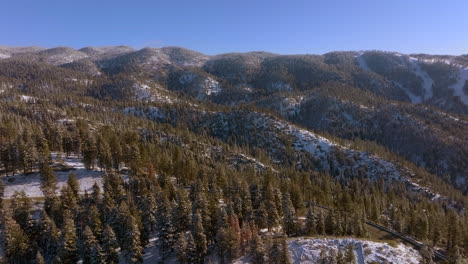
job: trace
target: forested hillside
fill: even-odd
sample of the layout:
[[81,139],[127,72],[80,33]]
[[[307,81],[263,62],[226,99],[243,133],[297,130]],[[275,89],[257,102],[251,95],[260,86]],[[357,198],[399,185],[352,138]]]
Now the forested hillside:
[[[464,56],[407,55],[380,51],[356,52],[335,52],[322,55],[281,55],[263,52],[233,53],[210,56],[194,51],[176,47],[135,49],[124,46],[111,47],[89,47],[78,50],[64,47],[49,49],[0,47],[0,263],[192,263],[289,263],[295,259],[291,252],[297,249],[300,236],[315,237],[306,246],[327,243],[326,238],[346,239],[347,246],[330,245],[310,258],[325,263],[353,263],[357,244],[379,239],[365,221],[372,221],[424,244],[420,251],[396,246],[411,259],[433,264],[435,250],[449,259],[449,263],[459,263],[468,257],[468,133],[468,64]],[[383,254],[368,253],[369,260],[376,261]],[[380,247],[376,242],[367,242],[370,250]],[[347,240],[365,241],[354,245]]]

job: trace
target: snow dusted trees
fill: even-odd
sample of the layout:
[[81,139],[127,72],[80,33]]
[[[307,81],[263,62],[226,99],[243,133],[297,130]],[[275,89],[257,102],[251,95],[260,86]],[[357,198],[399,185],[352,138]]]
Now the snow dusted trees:
[[113,230],[110,226],[111,225],[106,225],[103,232],[102,237],[102,248],[104,263],[113,264],[118,264],[119,262],[119,253],[118,249],[119,247],[117,239],[115,234]]
[[64,221],[62,233],[60,240],[60,243],[58,253],[58,260],[62,263],[76,263],[79,259],[77,240],[77,236],[74,221],[69,213],[64,213]]
[[304,234],[308,235],[312,235],[316,234],[317,230],[316,232],[317,225],[316,222],[317,222],[315,214],[314,215],[313,205],[309,205],[307,209],[306,220],[304,228]]
[[128,215],[126,220],[124,234],[122,244],[122,248],[126,250],[124,256],[127,262],[133,264],[142,263],[143,261],[142,257],[143,249],[141,245],[140,238],[140,232],[136,220],[132,215]]
[[290,236],[296,234],[298,229],[297,222],[296,212],[294,207],[291,201],[289,193],[285,193],[283,196],[282,202],[283,214],[283,229],[286,235]]
[[285,239],[276,239],[271,242],[271,244],[268,255],[268,263],[275,264],[290,264],[291,262],[288,251],[287,244]]
[[265,263],[266,259],[266,252],[264,244],[261,237],[256,233],[254,233],[251,242],[250,250],[251,260],[252,264],[261,264]]
[[162,255],[163,259],[168,256],[173,249],[175,237],[174,229],[171,217],[171,212],[172,210],[168,199],[164,194],[159,200],[157,212],[156,217],[156,229],[158,236],[158,243],[160,254]]
[[83,237],[84,240],[83,245],[83,264],[101,264],[106,263],[103,255],[101,247],[93,233],[91,229],[87,226],[86,226],[84,230]]
[[191,233],[193,237],[195,245],[195,252],[196,250],[195,258],[196,262],[193,263],[203,263],[204,259],[204,258],[207,253],[208,248],[206,235],[205,235],[202,221],[202,217],[199,210],[196,210],[193,215]]

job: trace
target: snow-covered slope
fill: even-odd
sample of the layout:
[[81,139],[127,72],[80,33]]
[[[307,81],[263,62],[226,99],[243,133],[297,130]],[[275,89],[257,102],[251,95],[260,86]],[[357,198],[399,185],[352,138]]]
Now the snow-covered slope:
[[468,80],[468,67],[464,67],[459,70],[457,81],[451,88],[454,90],[454,95],[460,97],[461,101],[466,105],[468,106],[468,95],[464,90],[465,84]]
[[[75,156],[71,156],[68,158],[64,157],[62,162],[57,161],[56,154],[53,152],[54,165],[58,167],[59,163],[63,170],[55,171],[58,183],[57,185],[59,190],[65,185],[67,184],[68,176],[69,174],[74,173],[79,183],[81,192],[87,191],[90,192],[95,182],[102,187],[102,172],[95,170],[89,170],[85,169],[84,165],[79,158]],[[5,198],[11,198],[14,194],[16,192],[24,191],[28,197],[43,197],[43,194],[41,190],[41,179],[39,173],[35,173],[31,174],[20,174],[13,176],[4,177],[5,189]]]
[[414,249],[399,243],[396,248],[385,243],[347,238],[337,239],[326,238],[308,239],[300,238],[298,239],[291,239],[288,244],[290,255],[294,264],[311,264],[318,263],[318,262],[322,248],[328,253],[333,249],[337,253],[340,249],[344,254],[348,244],[353,244],[355,248],[356,263],[360,263],[358,261],[362,257],[365,263],[369,263],[373,262],[382,263],[418,264],[421,258],[420,254]]

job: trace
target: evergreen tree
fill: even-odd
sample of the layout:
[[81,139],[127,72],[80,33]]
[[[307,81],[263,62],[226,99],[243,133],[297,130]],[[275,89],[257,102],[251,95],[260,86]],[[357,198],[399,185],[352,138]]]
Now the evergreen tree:
[[255,222],[259,228],[263,228],[267,227],[268,221],[268,213],[266,209],[263,201],[262,201],[258,203],[260,204],[259,205],[257,209],[255,209],[254,214],[254,218]]
[[430,247],[426,245],[424,245],[421,249],[420,253],[422,258],[421,263],[422,264],[432,264],[434,263],[433,259],[434,255],[433,249]]
[[119,253],[118,249],[119,247],[117,239],[115,234],[110,225],[106,225],[103,232],[102,237],[102,250],[104,258],[104,262],[110,264],[118,264],[119,262]]
[[143,261],[142,257],[143,251],[140,240],[140,232],[136,220],[132,215],[128,215],[126,221],[125,227],[126,227],[125,233],[123,239],[123,244],[122,249],[126,251],[124,256],[127,262],[133,264],[138,263],[142,263]]
[[44,264],[46,263],[44,259],[44,258],[40,252],[41,251],[37,251],[36,255],[35,264]]
[[177,206],[174,207],[172,215],[173,222],[174,224],[175,232],[182,232],[188,230],[190,226],[190,221],[191,207],[190,202],[188,198],[183,190],[179,190],[177,193]]
[[355,260],[354,245],[351,243],[349,243],[346,249],[345,255],[345,259],[346,263],[353,264],[355,264]]
[[324,217],[322,211],[319,211],[316,224],[316,228],[317,234],[322,235],[326,234],[325,233],[325,222]]
[[341,249],[340,247],[338,250],[337,256],[337,260],[336,263],[339,264],[346,264],[345,259],[345,258]]
[[75,198],[78,198],[79,196],[79,184],[75,174],[74,173],[70,173],[68,176],[67,184],[69,188],[72,192],[74,194]]
[[84,230],[83,237],[84,235],[83,250],[83,264],[98,264],[105,263],[101,248],[97,240],[89,226],[86,226]]
[[27,234],[23,231],[21,227],[11,216],[7,215],[5,222],[4,238],[5,242],[5,254],[8,259],[10,263],[16,264],[27,263],[31,258],[31,251],[30,242]]
[[187,247],[184,233],[182,232],[181,232],[177,234],[177,237],[175,245],[175,250],[179,264],[185,264],[187,261],[187,251],[186,253]]
[[186,252],[187,263],[192,263],[196,264],[197,263],[201,264],[199,257],[199,252],[198,252],[196,243],[193,237],[191,232],[189,232],[188,237],[187,243]]
[[74,222],[71,217],[67,216],[64,220],[64,225],[62,230],[62,234],[59,251],[58,252],[58,256],[62,264],[63,263],[68,263],[73,264],[77,262],[79,258],[78,254],[77,245],[77,237]]
[[297,222],[295,208],[294,208],[290,198],[289,193],[285,193],[283,197],[282,205],[283,209],[283,229],[286,235],[291,236],[291,235],[295,235],[297,231]]
[[202,220],[202,218],[199,209],[194,212],[192,223],[192,230],[193,238],[196,244],[197,260],[195,263],[203,263],[205,256],[207,252],[207,241],[206,236],[204,232]]
[[41,176],[41,188],[42,192],[46,195],[54,194],[57,189],[57,179],[55,174],[51,167],[49,166],[47,162],[43,162],[45,163],[42,163],[40,172]]
[[306,218],[305,229],[304,233],[307,235],[314,235],[316,232],[316,218],[313,211],[313,207],[311,204],[308,208]]
[[171,221],[171,207],[169,202],[165,194],[160,200],[159,205],[157,211],[157,216],[156,229],[158,233],[158,244],[160,253],[164,259],[167,255],[172,251],[174,243],[174,229]]
[[261,264],[265,263],[266,257],[265,248],[261,238],[260,237],[257,233],[254,233],[251,242],[250,250],[251,260],[252,264]]
[[277,239],[273,241],[268,254],[268,263],[275,264],[286,264],[291,263],[289,256],[285,239]]
[[59,244],[59,234],[56,226],[54,222],[48,215],[45,211],[43,211],[39,222],[39,231],[37,243],[39,247],[44,255],[43,256],[48,263],[53,259],[57,252]]

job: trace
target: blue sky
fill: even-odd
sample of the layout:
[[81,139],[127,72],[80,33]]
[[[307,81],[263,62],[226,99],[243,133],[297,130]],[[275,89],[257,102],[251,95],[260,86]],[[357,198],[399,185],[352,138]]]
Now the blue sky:
[[63,0],[59,1],[35,0],[0,0],[1,11],[0,20],[0,45],[24,46],[35,45],[47,47],[66,46],[77,47],[126,44],[136,48],[168,46],[181,46],[210,54],[238,51],[242,52],[262,50],[285,54],[304,53],[315,53],[320,54],[336,50],[359,50],[376,49],[408,53],[459,54],[468,54],[468,0],[439,1],[435,0],[329,0],[325,1],[311,0],[169,0],[165,1],[151,0],[122,1],[118,0]]

